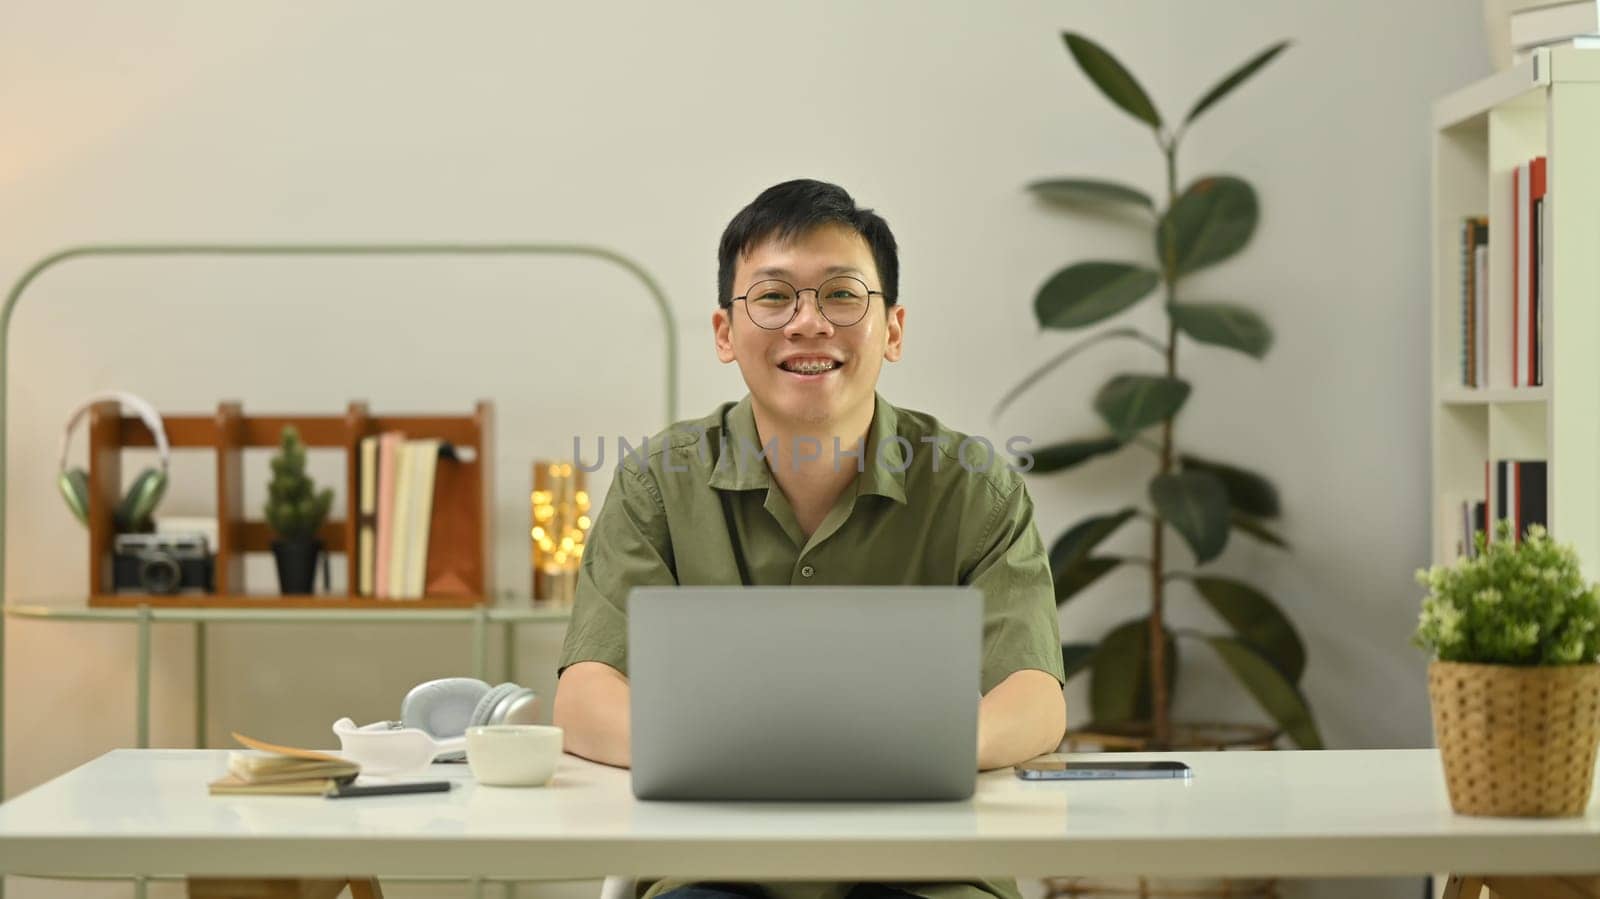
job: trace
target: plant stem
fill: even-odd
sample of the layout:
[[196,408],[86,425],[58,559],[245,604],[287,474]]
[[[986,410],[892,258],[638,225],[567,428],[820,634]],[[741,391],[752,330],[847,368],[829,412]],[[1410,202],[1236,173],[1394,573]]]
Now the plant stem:
[[[1170,743],[1171,728],[1165,652],[1166,637],[1164,623],[1164,525],[1158,517],[1152,531],[1152,546],[1150,563],[1151,605],[1149,624],[1150,667],[1152,698],[1153,736],[1156,749],[1165,749]],[[1161,244],[1167,248],[1160,261],[1168,315],[1168,333],[1166,345],[1166,376],[1176,378],[1177,327],[1170,311],[1175,299],[1177,274],[1174,242],[1170,233]],[[1169,416],[1163,423],[1159,463],[1159,476],[1166,476],[1172,469],[1173,441],[1173,418]],[[1177,200],[1176,156],[1177,144],[1175,140],[1163,146],[1166,163],[1169,215]],[[1159,227],[1169,227],[1164,215]]]

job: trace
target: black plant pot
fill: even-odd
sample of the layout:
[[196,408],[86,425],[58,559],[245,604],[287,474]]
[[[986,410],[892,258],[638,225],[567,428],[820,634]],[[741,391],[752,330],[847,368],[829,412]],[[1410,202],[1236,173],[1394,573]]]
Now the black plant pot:
[[313,592],[317,564],[323,550],[322,541],[314,538],[273,539],[272,546],[282,595],[305,595]]

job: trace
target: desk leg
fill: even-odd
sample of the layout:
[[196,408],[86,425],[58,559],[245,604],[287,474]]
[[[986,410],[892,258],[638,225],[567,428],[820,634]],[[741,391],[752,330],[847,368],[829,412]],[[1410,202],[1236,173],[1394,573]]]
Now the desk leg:
[[134,899],[146,899],[147,889],[147,879],[143,876],[136,876],[134,879],[133,889]]
[[197,748],[207,748],[207,723],[208,699],[206,690],[207,680],[207,627],[205,622],[198,620],[195,624],[195,658],[194,662],[195,678],[195,744]]
[[151,610],[148,605],[140,605],[138,611],[136,662],[136,746],[141,749],[149,748],[149,721]]

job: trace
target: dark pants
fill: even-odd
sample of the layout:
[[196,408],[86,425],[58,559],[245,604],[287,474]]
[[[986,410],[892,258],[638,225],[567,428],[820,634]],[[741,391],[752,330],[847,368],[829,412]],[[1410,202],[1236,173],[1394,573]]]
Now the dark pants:
[[[759,884],[708,882],[673,889],[661,894],[656,899],[767,899],[767,892]],[[913,894],[881,884],[873,883],[859,883],[852,888],[846,899],[916,899]]]

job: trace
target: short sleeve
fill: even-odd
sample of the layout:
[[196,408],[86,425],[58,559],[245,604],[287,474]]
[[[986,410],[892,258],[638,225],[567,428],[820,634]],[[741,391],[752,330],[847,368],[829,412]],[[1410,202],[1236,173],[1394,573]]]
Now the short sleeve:
[[995,498],[976,559],[961,583],[978,587],[984,595],[984,617],[981,688],[985,694],[1018,669],[1043,669],[1062,683],[1065,677],[1053,583],[1046,550],[1035,525],[1032,501],[1020,479],[1009,485],[1009,492],[994,491]]
[[567,667],[579,661],[600,661],[627,675],[627,597],[635,586],[667,586],[677,584],[664,504],[651,472],[630,462],[618,465],[602,508],[588,533],[578,574],[573,608],[558,664],[558,676]]

